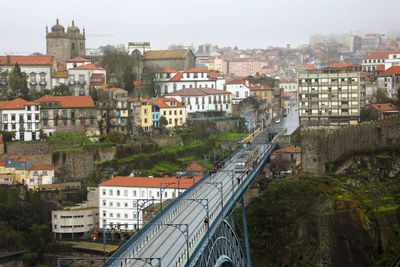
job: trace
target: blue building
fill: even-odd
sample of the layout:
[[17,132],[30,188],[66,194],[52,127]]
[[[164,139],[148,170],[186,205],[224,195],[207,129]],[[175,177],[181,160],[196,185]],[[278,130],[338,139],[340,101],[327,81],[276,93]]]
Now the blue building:
[[153,101],[152,103],[152,117],[153,127],[157,129],[158,128],[160,128],[160,109]]

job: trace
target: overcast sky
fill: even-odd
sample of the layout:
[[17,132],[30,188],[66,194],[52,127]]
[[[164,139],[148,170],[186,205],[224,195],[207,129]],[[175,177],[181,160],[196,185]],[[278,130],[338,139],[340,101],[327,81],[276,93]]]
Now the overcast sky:
[[153,49],[165,49],[171,44],[198,45],[204,43],[212,43],[221,46],[237,46],[241,48],[265,48],[269,46],[283,46],[289,43],[292,47],[309,42],[309,36],[316,33],[333,33],[368,32],[385,33],[393,31],[400,31],[400,26],[398,13],[400,9],[400,0],[239,0],[140,0],[35,0],[0,0],[1,13],[0,18],[0,55],[9,54],[23,54],[37,52],[46,53],[45,26],[54,26],[57,17],[66,29],[74,18],[76,27],[87,29],[86,48],[95,48],[101,45],[122,43],[126,45],[130,41],[150,41]]

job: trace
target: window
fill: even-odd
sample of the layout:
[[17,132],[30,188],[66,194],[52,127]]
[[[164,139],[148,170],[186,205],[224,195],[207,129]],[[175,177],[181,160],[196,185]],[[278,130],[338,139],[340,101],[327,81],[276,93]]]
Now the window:
[[19,120],[19,122],[23,122],[24,120],[24,119],[23,115],[20,115]]
[[120,190],[116,190],[117,197],[118,196],[120,196]]
[[147,108],[144,108],[144,114],[147,115]]
[[128,190],[124,190],[124,196],[128,196]]
[[179,114],[182,115],[182,111],[181,109]]
[[80,84],[84,84],[84,74],[80,74],[79,77],[79,82]]
[[3,115],[3,122],[7,122],[8,118],[8,115]]
[[14,121],[16,120],[16,115],[15,114],[11,114],[11,120]]
[[124,204],[124,207],[128,207],[128,203],[126,201]]
[[106,200],[103,200],[103,206],[106,206]]
[[39,119],[39,114],[35,114],[35,120],[38,121]]
[[136,191],[134,189],[133,193],[133,197],[136,197]]
[[163,115],[166,116],[166,111],[163,111]]
[[170,109],[169,114],[170,115],[172,115],[172,111]]
[[110,213],[110,216],[108,217],[112,218],[113,217],[113,213]]
[[120,207],[120,202],[117,202],[116,206],[117,204],[117,207]]
[[113,194],[113,190],[109,190],[109,196],[112,196]]
[[109,202],[109,206],[112,207],[113,207],[113,202]]

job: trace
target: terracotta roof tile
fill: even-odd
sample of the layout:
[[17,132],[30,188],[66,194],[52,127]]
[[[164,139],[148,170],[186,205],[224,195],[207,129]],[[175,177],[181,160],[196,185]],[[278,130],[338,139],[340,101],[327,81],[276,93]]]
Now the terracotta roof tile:
[[90,60],[80,57],[77,57],[73,58],[69,60],[65,61],[68,62],[91,62]]
[[385,65],[383,64],[384,65],[380,65],[373,71],[384,71],[385,69]]
[[371,107],[379,111],[399,111],[399,109],[396,105],[390,104],[372,104]]
[[169,81],[180,81],[182,79],[183,75],[181,72],[178,72],[175,76],[170,79]]
[[[177,183],[172,185],[168,188],[178,188],[178,179],[180,183],[179,187],[186,189],[193,185],[193,180],[191,177],[190,179],[184,178],[179,179],[175,177],[164,178],[160,178],[156,177],[155,178],[145,177],[126,177],[118,176],[99,184],[99,186],[111,186],[134,187],[145,187],[160,188],[160,183]],[[195,177],[196,182],[202,177]]]
[[6,158],[13,159],[18,159],[18,156],[14,155],[11,155]]
[[72,68],[69,70],[104,70],[104,68],[98,67],[92,64],[85,64],[87,65],[83,65]]
[[[184,106],[178,101],[174,98],[157,98],[152,100],[158,107],[163,108],[183,108],[186,106]],[[176,105],[172,106],[169,105],[165,102],[176,102]]]
[[29,161],[32,159],[26,158],[22,158],[17,161],[22,161],[20,162],[25,161]]
[[335,62],[337,63],[332,63],[330,66],[330,67],[335,68],[341,68],[348,67],[352,64],[344,62],[343,62]]
[[208,70],[195,68],[190,69],[183,72],[187,73],[208,73]]
[[373,53],[368,56],[363,58],[364,59],[386,59],[390,56],[388,55],[394,53],[392,52],[375,52]]
[[53,64],[53,60],[52,56],[9,56],[10,59],[10,63],[8,63],[8,56],[0,56],[0,64],[3,65],[14,65],[17,63],[20,65],[51,65]]
[[400,74],[400,66],[393,66],[383,72],[383,74]]
[[41,164],[37,164],[35,165],[31,168],[29,169],[30,171],[39,170],[54,170],[54,168],[52,168],[46,165]]
[[21,98],[17,98],[15,99],[10,101],[6,101],[6,103],[2,102],[0,105],[0,109],[11,109],[9,110],[16,109],[25,109],[25,106],[30,105],[35,105],[35,106],[39,105],[38,103],[31,101],[27,101]]
[[5,166],[5,161],[1,161],[3,162],[0,162],[0,166]]
[[63,107],[95,107],[95,105],[91,96],[54,96],[46,95],[36,100],[36,101],[41,102],[60,102],[60,106]]
[[159,59],[178,58],[184,58],[186,55],[188,51],[189,50],[151,50],[147,51],[144,57],[146,59]]

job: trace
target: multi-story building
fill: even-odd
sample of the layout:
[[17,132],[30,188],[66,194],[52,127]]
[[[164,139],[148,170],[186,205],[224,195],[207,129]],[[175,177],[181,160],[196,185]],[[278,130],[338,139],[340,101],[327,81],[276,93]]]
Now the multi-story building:
[[225,74],[239,76],[243,76],[256,75],[256,74],[261,72],[261,71],[264,66],[268,66],[268,62],[265,60],[263,60],[255,58],[235,58],[237,59],[232,59],[227,62],[227,69]]
[[248,81],[243,77],[238,77],[240,78],[236,78],[229,80],[227,80],[225,86],[226,91],[232,94],[232,103],[235,104],[239,104],[239,102],[246,98],[250,96],[250,90]]
[[32,141],[40,139],[41,120],[40,111],[40,106],[38,103],[31,101],[27,101],[21,98],[17,98],[11,101],[0,101],[0,115],[1,129],[7,131],[13,132],[13,140],[26,141]]
[[[143,223],[142,210],[153,203],[160,203],[160,196],[162,196],[162,201],[175,198],[188,188],[193,185],[193,179],[180,179],[175,177],[165,178],[135,177],[116,177],[99,184],[100,215],[99,228],[109,228],[113,225],[120,225],[120,230],[133,230],[141,228]],[[166,189],[161,187],[166,183],[170,183]],[[143,199],[150,200],[144,203]],[[163,188],[162,192],[160,192],[160,187]],[[198,177],[194,180],[198,181]]]
[[61,210],[52,210],[52,231],[56,238],[67,238],[82,237],[85,233],[89,233],[94,230],[98,228],[99,224],[99,191],[97,187],[88,187],[87,201],[79,204],[80,205],[65,208]]
[[89,95],[89,88],[95,84],[96,86],[100,86],[104,84],[106,80],[106,72],[104,68],[98,67],[92,64],[85,64],[69,69],[68,72],[68,83],[74,95],[79,96]]
[[[55,62],[51,56],[0,56],[0,73],[7,70],[9,71],[17,64],[20,66],[21,72],[24,72],[28,75],[27,84],[30,91],[39,91],[47,89],[52,89],[52,83],[51,76],[53,72],[56,68]],[[0,89],[4,89],[6,84],[6,78],[0,75]]]
[[365,105],[365,74],[360,72],[349,72],[337,70],[323,70],[321,71],[311,71],[306,74],[299,74],[298,79],[298,96],[299,106],[298,110],[299,114],[300,125],[341,125],[358,124],[360,117],[360,111]]
[[165,69],[156,75],[156,83],[160,90],[160,94],[163,95],[174,92],[181,89],[188,88],[217,88],[217,82],[218,78],[210,78],[208,70],[196,69],[192,69],[185,71],[177,71],[169,69]]
[[128,100],[131,112],[130,121],[131,125],[135,127],[140,127],[144,130],[142,131],[148,132],[150,131],[153,124],[152,121],[152,102],[148,99],[143,99],[145,98],[140,99],[134,98],[128,98]]
[[120,88],[109,87],[99,88],[99,97],[98,106],[100,114],[99,123],[100,133],[108,133],[111,131],[117,131],[123,134],[129,134],[129,117],[128,96],[128,92]]
[[31,160],[27,158],[19,158],[18,156],[10,155],[5,159],[3,167],[0,168],[0,171],[2,175],[6,175],[13,180],[13,183],[23,184],[27,184],[27,180],[29,176],[29,169],[32,168],[32,160]]
[[158,106],[160,116],[161,116],[165,117],[168,123],[166,126],[167,128],[172,127],[179,126],[183,126],[186,122],[186,108],[180,102],[173,98],[157,98],[152,100],[153,103]]
[[182,103],[182,105],[186,106],[186,114],[198,112],[221,111],[225,111],[228,115],[232,113],[231,93],[221,90],[214,89],[210,88],[186,88],[168,94],[164,97],[169,98],[173,98],[177,100]]
[[37,164],[35,165],[29,169],[29,176],[26,181],[26,183],[29,189],[39,190],[40,185],[49,184],[53,184],[54,180],[54,168],[41,164]]
[[279,88],[283,88],[285,94],[286,93],[296,93],[297,95],[297,87],[298,85],[296,80],[294,79],[281,79],[279,82]]
[[378,77],[377,78],[377,82],[378,88],[380,88],[384,89],[387,96],[391,98],[397,96],[397,91],[400,85],[400,66],[393,66],[389,68],[380,73]]
[[51,96],[47,95],[36,100],[41,105],[41,126],[45,134],[50,135],[50,136],[57,132],[81,132],[89,136],[98,134],[97,108],[92,99],[91,96]]
[[385,61],[388,59],[390,54],[394,52],[375,52],[366,57],[365,56],[362,60],[362,71],[367,72],[371,72],[373,71],[381,65],[385,65]]

